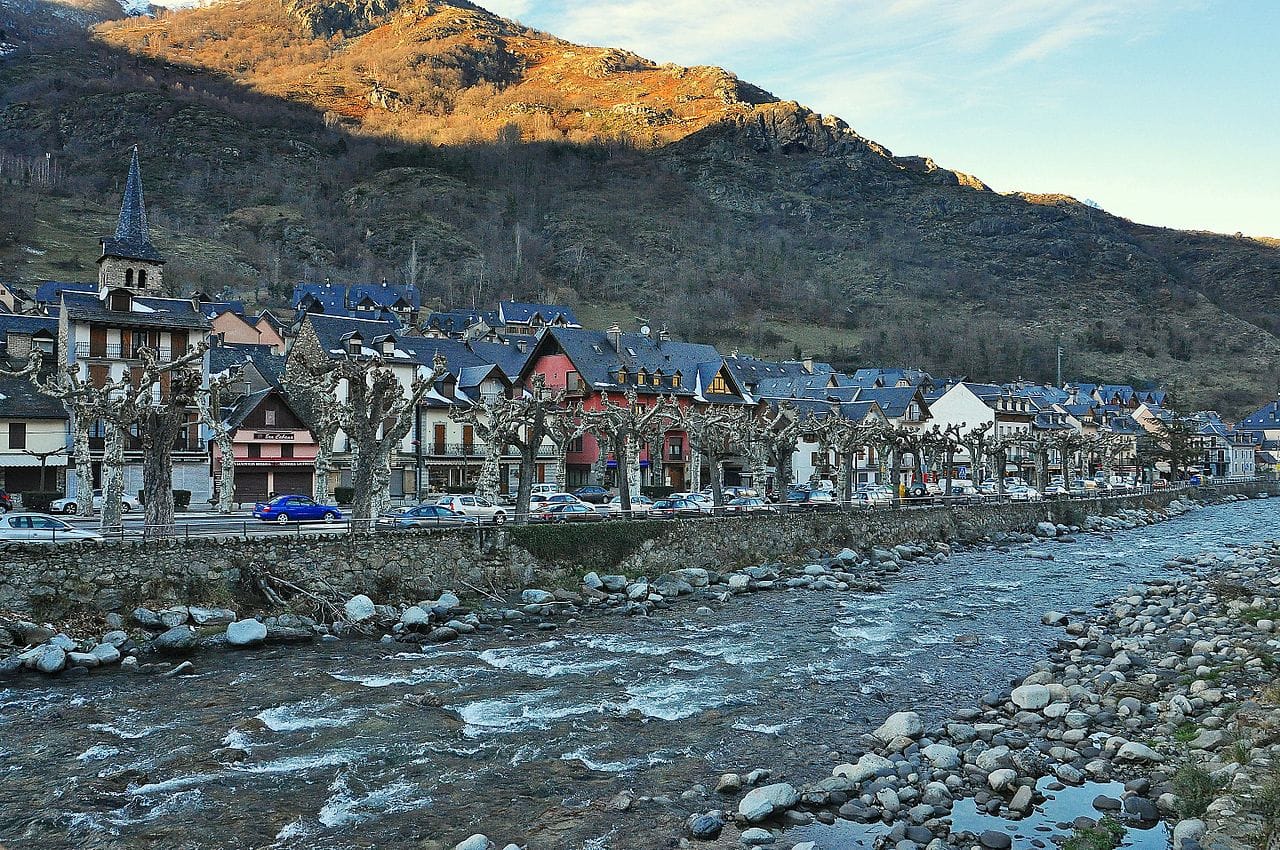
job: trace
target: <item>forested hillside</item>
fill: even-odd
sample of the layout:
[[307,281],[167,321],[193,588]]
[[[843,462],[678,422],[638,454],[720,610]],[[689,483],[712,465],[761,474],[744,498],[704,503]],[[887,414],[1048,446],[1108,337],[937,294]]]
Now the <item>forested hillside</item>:
[[665,320],[677,334],[764,354],[814,353],[843,365],[909,365],[974,377],[1052,379],[1055,344],[1066,346],[1068,378],[1166,383],[1191,404],[1236,412],[1273,393],[1280,360],[1280,251],[1274,242],[1141,226],[1061,196],[1005,196],[923,158],[896,156],[838,121],[777,98],[720,69],[659,66],[625,51],[574,45],[459,2],[252,0],[83,27],[87,20],[121,17],[114,3],[61,4],[0,0],[0,278],[24,281],[91,278],[96,238],[110,229],[130,145],[140,144],[156,241],[173,257],[166,279],[182,290],[229,290],[266,305],[281,302],[297,279],[414,279],[432,304],[486,304],[509,294],[567,301],[592,320]]

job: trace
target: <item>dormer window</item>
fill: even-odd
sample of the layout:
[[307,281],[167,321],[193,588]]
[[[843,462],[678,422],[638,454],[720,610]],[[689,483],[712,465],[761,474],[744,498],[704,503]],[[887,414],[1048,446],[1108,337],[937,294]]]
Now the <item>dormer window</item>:
[[678,371],[672,376],[672,380],[671,384],[673,388],[679,388],[681,385],[681,375]]
[[363,340],[358,334],[354,334],[347,338],[347,343],[346,347],[347,353],[354,355],[362,354],[363,346]]
[[132,305],[132,295],[128,290],[120,289],[111,291],[108,301],[108,309],[117,312],[130,312]]
[[385,356],[393,356],[395,353],[395,341],[394,337],[387,337],[381,341],[381,353]]
[[620,384],[625,384],[627,380],[627,372],[625,368],[621,368],[623,369],[619,369],[616,375],[616,382]]
[[637,385],[647,385],[648,381],[648,374],[646,370],[641,369],[637,376]]

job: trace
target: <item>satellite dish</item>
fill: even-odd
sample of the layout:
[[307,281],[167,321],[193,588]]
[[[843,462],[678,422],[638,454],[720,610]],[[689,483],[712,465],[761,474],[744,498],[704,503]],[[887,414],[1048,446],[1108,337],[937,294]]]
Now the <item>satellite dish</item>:
[[647,336],[651,334],[651,330],[650,325],[646,324],[641,326],[640,331],[641,335]]

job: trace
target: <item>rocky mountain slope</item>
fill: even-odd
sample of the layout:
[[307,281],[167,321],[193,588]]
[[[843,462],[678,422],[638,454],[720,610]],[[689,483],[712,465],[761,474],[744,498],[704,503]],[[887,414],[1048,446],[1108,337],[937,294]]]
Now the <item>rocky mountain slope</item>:
[[[1193,403],[1236,412],[1273,392],[1280,351],[1280,251],[1273,242],[1140,226],[1063,196],[1003,195],[925,158],[896,156],[839,121],[775,97],[719,68],[658,65],[623,50],[582,47],[497,17],[461,0],[246,0],[56,32],[32,23],[52,8],[35,0],[0,0],[12,48],[0,61],[0,173],[17,201],[0,214],[0,277],[26,279],[84,277],[119,194],[127,146],[141,143],[152,212],[183,288],[229,289],[266,303],[280,300],[298,277],[415,279],[434,302],[485,303],[509,294],[573,300],[589,318],[666,320],[675,332],[767,354],[814,353],[842,364],[920,365],[942,374],[1051,379],[1055,345],[1066,346],[1068,378],[1165,382]],[[54,164],[52,176],[39,177],[41,160]]]

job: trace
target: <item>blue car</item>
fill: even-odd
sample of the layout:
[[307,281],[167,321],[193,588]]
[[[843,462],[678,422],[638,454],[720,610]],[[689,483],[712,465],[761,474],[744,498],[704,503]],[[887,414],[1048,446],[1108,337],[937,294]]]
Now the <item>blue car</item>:
[[319,504],[309,497],[295,494],[278,496],[265,503],[257,503],[252,514],[261,521],[272,521],[280,523],[321,521],[327,523],[332,523],[344,519],[338,507]]

